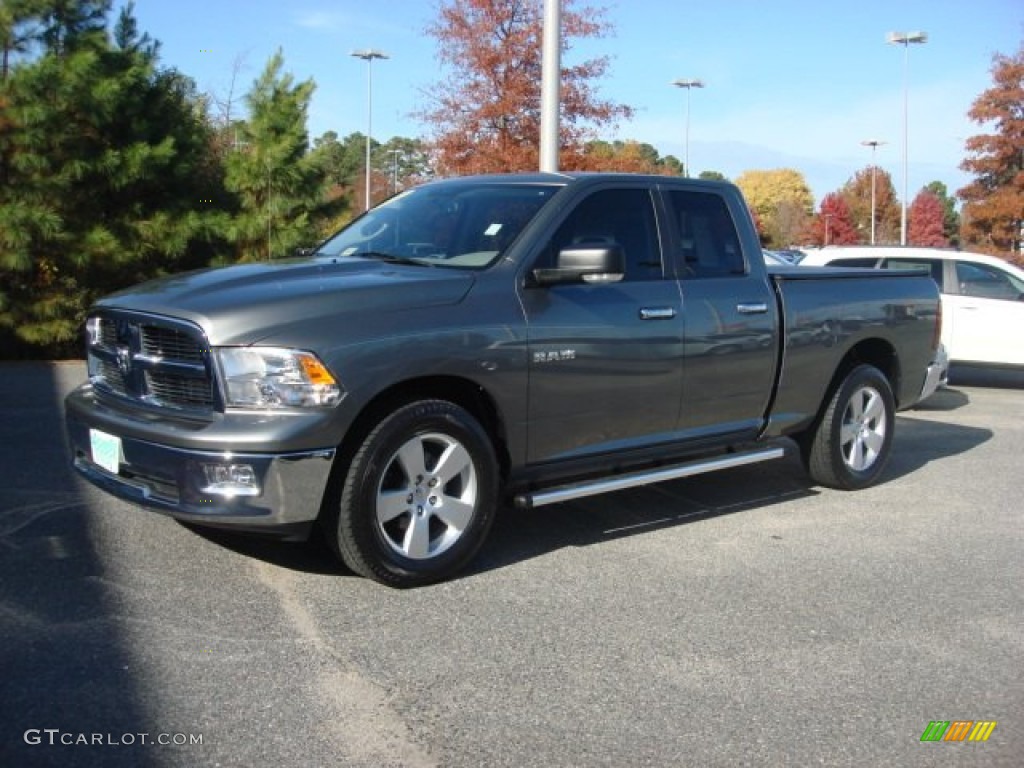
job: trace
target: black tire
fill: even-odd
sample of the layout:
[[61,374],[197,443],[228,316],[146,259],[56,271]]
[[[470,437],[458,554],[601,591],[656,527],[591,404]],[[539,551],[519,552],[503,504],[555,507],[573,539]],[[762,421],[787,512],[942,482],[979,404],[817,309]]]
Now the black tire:
[[328,518],[328,541],[353,572],[394,587],[413,587],[445,579],[466,566],[479,550],[494,520],[498,495],[498,472],[494,449],[487,433],[466,410],[445,400],[422,400],[400,407],[381,421],[363,441],[348,466],[335,515]]
[[885,468],[891,449],[895,420],[894,398],[888,380],[878,369],[867,364],[852,369],[837,389],[821,419],[802,442],[802,452],[809,474],[819,484],[836,489],[853,490],[864,488],[875,483]]

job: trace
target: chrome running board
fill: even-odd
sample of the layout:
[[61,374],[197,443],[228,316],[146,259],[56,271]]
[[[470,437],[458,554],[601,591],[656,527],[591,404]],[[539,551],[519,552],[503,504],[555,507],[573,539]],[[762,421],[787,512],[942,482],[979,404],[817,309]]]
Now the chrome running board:
[[561,486],[550,489],[520,494],[513,497],[516,508],[527,509],[650,484],[781,458],[786,453],[782,447],[772,447],[687,463],[654,470],[643,471]]

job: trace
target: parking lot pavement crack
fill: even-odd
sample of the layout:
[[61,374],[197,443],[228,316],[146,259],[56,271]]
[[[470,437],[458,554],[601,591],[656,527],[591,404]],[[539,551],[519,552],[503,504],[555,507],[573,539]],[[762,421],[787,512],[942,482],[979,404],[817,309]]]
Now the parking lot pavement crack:
[[328,660],[329,671],[317,671],[317,693],[326,711],[323,719],[331,739],[348,758],[348,764],[394,766],[398,768],[431,768],[440,764],[425,749],[414,741],[411,729],[391,705],[386,690],[359,672],[355,664],[325,638],[314,618],[297,596],[293,575],[264,562],[254,562],[252,566],[259,581],[276,595],[280,606],[296,631],[322,659]]
[[[45,500],[16,505],[6,509],[0,509],[0,539],[7,539],[13,536],[39,519],[54,512],[64,511],[84,506],[84,502],[78,497],[73,494],[66,494],[64,499],[52,497],[58,494],[49,493]],[[33,494],[40,497],[44,494]]]

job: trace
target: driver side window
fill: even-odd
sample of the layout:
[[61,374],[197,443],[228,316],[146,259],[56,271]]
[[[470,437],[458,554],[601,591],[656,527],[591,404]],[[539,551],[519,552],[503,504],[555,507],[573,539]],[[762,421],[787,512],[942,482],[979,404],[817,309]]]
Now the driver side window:
[[652,199],[648,191],[641,189],[608,189],[595,192],[578,204],[558,229],[542,255],[538,266],[548,267],[553,266],[559,250],[572,245],[618,245],[622,247],[626,264],[625,280],[630,281],[663,279],[663,270]]

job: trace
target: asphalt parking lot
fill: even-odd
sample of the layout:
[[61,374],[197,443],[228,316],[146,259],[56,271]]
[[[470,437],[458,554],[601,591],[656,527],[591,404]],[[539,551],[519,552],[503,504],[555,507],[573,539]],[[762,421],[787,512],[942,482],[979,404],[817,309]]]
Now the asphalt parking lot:
[[[698,766],[767,765],[1020,766],[1024,761],[1024,541],[1021,519],[1021,461],[1024,456],[1024,374],[962,374],[924,406],[898,416],[895,449],[883,485],[853,494],[810,485],[796,458],[536,510],[504,513],[475,567],[456,581],[414,591],[393,591],[350,575],[319,546],[282,544],[202,531],[106,498],[71,475],[61,432],[61,397],[84,376],[81,364],[0,364],[0,765],[207,766]],[[996,721],[987,742],[921,742],[931,721]]]

